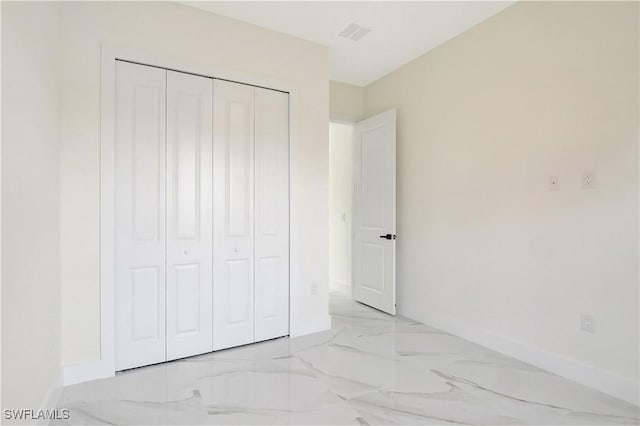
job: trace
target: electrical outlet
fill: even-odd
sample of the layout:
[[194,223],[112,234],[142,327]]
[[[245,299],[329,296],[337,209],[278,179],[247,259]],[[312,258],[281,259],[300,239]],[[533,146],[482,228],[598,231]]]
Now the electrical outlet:
[[595,173],[592,171],[585,171],[582,175],[582,188],[585,189],[591,189],[595,188]]
[[559,177],[557,176],[549,176],[548,184],[549,190],[550,191],[558,191],[559,189]]
[[318,283],[316,282],[312,282],[310,288],[311,295],[317,295],[318,293]]
[[582,314],[581,317],[581,330],[587,332],[591,333],[595,333],[595,328],[594,319],[592,315],[588,314]]

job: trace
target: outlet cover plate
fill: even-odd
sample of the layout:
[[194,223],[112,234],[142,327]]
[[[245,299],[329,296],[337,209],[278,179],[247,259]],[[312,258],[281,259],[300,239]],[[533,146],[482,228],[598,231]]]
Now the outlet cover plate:
[[595,172],[591,171],[584,171],[582,175],[582,188],[585,189],[593,189],[595,188],[596,180]]

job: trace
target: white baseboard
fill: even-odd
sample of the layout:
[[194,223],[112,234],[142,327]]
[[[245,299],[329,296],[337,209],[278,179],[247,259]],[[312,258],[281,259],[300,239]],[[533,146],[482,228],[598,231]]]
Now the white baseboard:
[[636,405],[640,405],[640,384],[633,380],[608,371],[556,353],[550,352],[523,342],[499,335],[463,321],[432,312],[416,311],[404,307],[401,311],[401,315],[421,322],[517,359],[558,375],[595,389],[607,394]]
[[314,319],[310,320],[302,320],[292,321],[290,327],[290,337],[298,337],[306,335],[320,332],[325,331],[331,329],[331,316],[328,315],[321,318]]
[[352,289],[352,287],[351,283],[343,282],[344,281],[335,280],[331,279],[333,280],[330,280],[330,288],[332,287],[340,290],[341,291],[351,293]]
[[[61,395],[63,384],[63,371],[61,367],[58,373],[51,384],[40,405],[40,410],[49,410],[57,408]],[[37,420],[35,424],[40,424],[44,425],[49,423],[48,419],[43,418]]]
[[[98,379],[112,377],[115,373],[112,365],[101,360],[97,360],[84,363],[64,366],[63,384],[66,386]],[[292,321],[290,329],[290,337],[297,337],[324,331],[331,329],[331,317],[328,315],[317,319]]]
[[64,385],[67,386],[88,381],[115,376],[114,375],[114,371],[104,361],[98,360],[85,363],[70,365],[64,367]]

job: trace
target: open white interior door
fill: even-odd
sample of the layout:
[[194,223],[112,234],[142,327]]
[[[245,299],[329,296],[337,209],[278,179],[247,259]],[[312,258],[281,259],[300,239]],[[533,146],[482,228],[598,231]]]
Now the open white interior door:
[[353,164],[354,195],[353,202],[353,263],[354,293],[355,300],[390,314],[395,315],[396,300],[395,281],[396,213],[396,110],[392,109],[364,120],[356,124],[355,129]]

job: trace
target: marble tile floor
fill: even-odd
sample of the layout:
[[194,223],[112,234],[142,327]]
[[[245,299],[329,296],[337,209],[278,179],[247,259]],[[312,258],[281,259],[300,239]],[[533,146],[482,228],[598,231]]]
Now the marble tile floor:
[[341,424],[366,425],[399,424],[461,424],[506,425],[522,424],[591,425],[640,424],[639,408],[596,391],[425,325],[399,317],[392,317],[352,301],[348,296],[337,293],[331,296],[332,329],[327,332],[295,339],[283,338],[123,372],[111,378],[65,387],[58,407],[70,409],[70,419],[54,424],[219,424],[264,425],[269,424],[318,425]]

